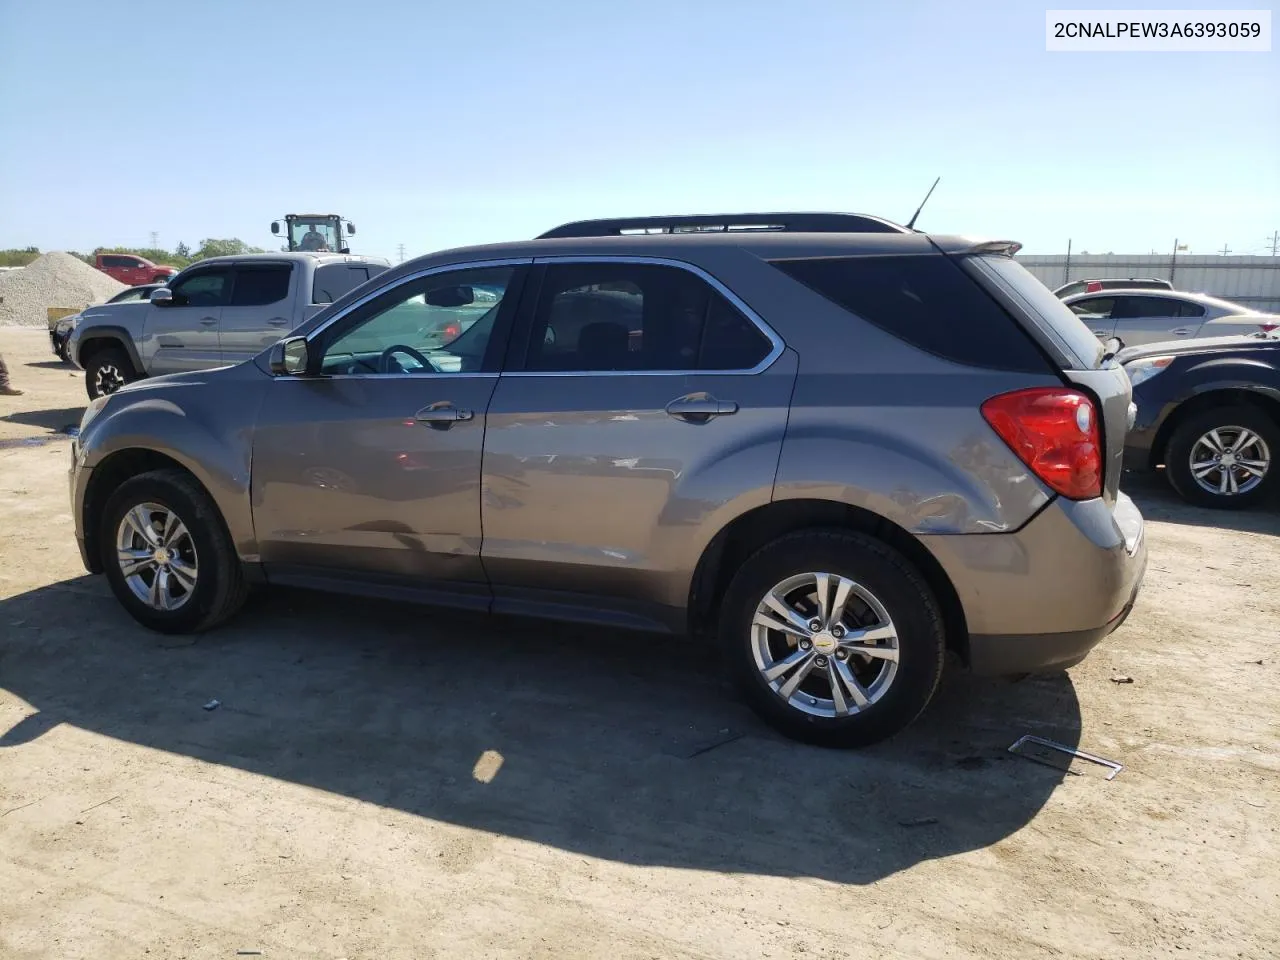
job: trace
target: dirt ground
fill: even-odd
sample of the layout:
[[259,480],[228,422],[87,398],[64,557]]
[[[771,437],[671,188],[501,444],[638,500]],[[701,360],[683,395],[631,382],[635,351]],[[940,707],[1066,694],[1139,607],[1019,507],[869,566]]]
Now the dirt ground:
[[[77,558],[67,493],[68,440],[56,432],[77,421],[84,400],[82,376],[52,359],[43,331],[0,329],[0,349],[25,397],[0,399],[0,958],[223,958],[254,950],[269,958],[588,957],[592,958],[795,957],[1274,957],[1280,954],[1280,512],[1226,515],[1184,507],[1158,479],[1125,484],[1147,513],[1151,561],[1144,590],[1129,622],[1071,672],[1014,683],[977,680],[953,669],[928,713],[899,738],[860,753],[822,751],[781,740],[755,720],[722,684],[711,657],[676,640],[483,618],[294,592],[262,592],[235,622],[195,642],[160,638],[137,627]],[[1006,747],[1026,732],[1052,738],[1125,764],[1112,782],[1085,764],[1070,774],[1008,754]]]

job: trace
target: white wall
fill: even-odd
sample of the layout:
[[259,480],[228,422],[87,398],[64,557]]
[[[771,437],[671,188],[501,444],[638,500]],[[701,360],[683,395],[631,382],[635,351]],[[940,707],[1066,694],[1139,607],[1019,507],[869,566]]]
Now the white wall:
[[1065,255],[1022,255],[1017,260],[1052,290],[1070,280],[1111,278],[1150,278],[1169,279],[1173,265],[1172,282],[1177,289],[1212,294],[1258,310],[1280,312],[1280,257],[1244,256],[1182,255],[1173,264],[1169,255],[1071,255],[1068,275]]

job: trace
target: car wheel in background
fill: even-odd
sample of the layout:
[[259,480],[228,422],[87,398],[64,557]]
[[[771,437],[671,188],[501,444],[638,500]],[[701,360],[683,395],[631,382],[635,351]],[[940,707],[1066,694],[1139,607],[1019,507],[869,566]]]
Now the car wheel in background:
[[159,470],[139,475],[123,483],[110,497],[102,514],[99,540],[103,565],[113,593],[134,619],[148,628],[165,633],[187,633],[207,630],[234,614],[244,602],[248,589],[231,538],[212,499],[191,476],[180,470]]
[[930,701],[940,679],[945,655],[944,629],[938,602],[923,579],[904,557],[876,539],[850,532],[815,530],[787,535],[761,549],[742,565],[725,595],[720,627],[721,644],[731,672],[748,703],[762,718],[789,737],[823,746],[846,747],[866,745],[891,736],[914,720]]
[[56,353],[59,359],[64,363],[70,363],[71,360],[67,338],[63,338],[57,345]]
[[86,381],[86,390],[90,399],[95,399],[115,392],[126,384],[139,378],[127,354],[121,349],[114,347],[107,347],[94,352],[85,364]]
[[1271,498],[1280,484],[1280,469],[1275,461],[1280,454],[1280,426],[1262,410],[1248,406],[1223,406],[1194,414],[1175,428],[1166,447],[1165,456],[1166,474],[1171,484],[1182,497],[1193,504],[1214,508],[1242,509],[1254,506]]

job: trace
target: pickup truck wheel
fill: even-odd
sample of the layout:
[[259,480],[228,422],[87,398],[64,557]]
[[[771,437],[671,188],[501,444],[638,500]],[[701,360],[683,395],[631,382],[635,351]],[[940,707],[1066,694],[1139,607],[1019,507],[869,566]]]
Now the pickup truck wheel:
[[114,594],[132,617],[144,626],[162,633],[191,633],[207,630],[233,615],[247,597],[247,586],[232,540],[214,502],[191,476],[178,469],[150,471],[127,480],[111,495],[103,512],[99,538],[103,567]]
[[115,347],[107,347],[95,352],[85,364],[86,381],[86,390],[90,399],[95,399],[115,392],[128,383],[139,378],[128,356],[122,349]]
[[1165,451],[1166,475],[1174,489],[1188,502],[1201,506],[1224,509],[1245,509],[1268,501],[1280,487],[1280,426],[1263,411],[1249,406],[1234,405],[1213,408],[1191,416],[1175,428]]
[[945,655],[945,637],[939,605],[925,581],[904,557],[880,541],[864,535],[836,530],[809,530],[787,535],[762,548],[743,563],[725,595],[720,639],[727,663],[748,704],[767,722],[789,737],[823,746],[853,748],[881,741],[907,726],[929,703],[940,679]]

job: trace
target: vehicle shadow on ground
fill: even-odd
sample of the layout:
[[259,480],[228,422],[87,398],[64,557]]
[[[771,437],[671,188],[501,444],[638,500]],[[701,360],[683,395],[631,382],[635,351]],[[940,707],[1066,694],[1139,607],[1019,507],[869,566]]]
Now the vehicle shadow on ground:
[[40,427],[57,432],[64,432],[79,425],[85,408],[81,406],[75,407],[24,411],[2,416],[0,420],[12,423]]
[[822,750],[780,739],[753,717],[722,683],[713,655],[686,640],[473,616],[297,592],[264,592],[231,624],[199,639],[158,637],[131,622],[98,578],[82,577],[0,601],[0,685],[40,711],[0,734],[0,750],[18,750],[60,723],[439,820],[626,863],[869,883],[923,861],[985,847],[1021,829],[1040,810],[1065,774],[1011,755],[1005,748],[1025,732],[1077,745],[1081,727],[1077,698],[1066,673],[1014,683],[949,674],[930,709],[909,730],[886,743],[858,752]]
[[1280,537],[1280,502],[1274,501],[1270,504],[1245,510],[1229,510],[1211,509],[1194,506],[1183,500],[1170,486],[1162,473],[1139,473],[1124,475],[1122,488],[1140,508],[1146,520],[1196,526],[1211,527]]
[[79,372],[77,368],[71,363],[57,360],[50,360],[46,361],[29,361],[25,363],[26,367],[41,369],[49,369],[62,370],[74,373]]

